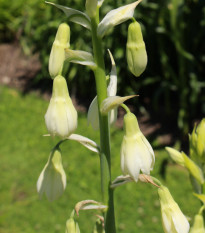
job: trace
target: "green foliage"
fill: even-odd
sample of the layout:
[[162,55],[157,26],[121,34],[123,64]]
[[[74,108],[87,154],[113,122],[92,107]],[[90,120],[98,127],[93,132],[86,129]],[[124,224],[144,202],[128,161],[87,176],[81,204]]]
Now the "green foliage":
[[[135,11],[135,17],[142,27],[143,34],[148,56],[148,65],[145,73],[141,77],[136,79],[131,73],[127,72],[127,66],[125,54],[127,37],[127,30],[129,22],[119,25],[112,31],[110,35],[104,38],[105,52],[108,47],[113,54],[118,68],[118,95],[136,94],[140,94],[141,97],[136,100],[148,109],[154,111],[156,115],[162,112],[171,119],[175,119],[181,131],[186,135],[189,130],[189,126],[193,120],[205,114],[205,101],[204,60],[205,46],[203,40],[205,37],[205,0],[161,0],[157,2],[149,0],[143,0]],[[5,0],[1,0],[0,3],[1,12],[0,17],[0,34],[1,42],[19,40],[25,53],[30,54],[36,52],[40,53],[40,58],[42,65],[42,69],[35,81],[36,82],[44,78],[49,78],[48,69],[48,58],[57,28],[60,22],[66,21],[65,15],[59,10],[49,5],[47,5],[41,0],[22,0],[9,2]],[[93,75],[87,68],[67,63],[64,72],[71,82],[73,92],[80,98],[91,100],[95,94],[95,88],[93,80]],[[73,23],[69,23],[71,27],[71,49],[80,49],[90,52],[91,38],[89,32],[78,25]],[[106,4],[102,5],[101,18],[110,10],[119,6],[133,2],[132,0],[118,1],[106,0]],[[56,3],[69,6],[73,8],[85,11],[84,4],[85,1],[63,0],[56,1]],[[106,60],[107,68],[110,64],[110,60],[107,53]],[[87,85],[91,88],[82,88]],[[108,68],[107,73],[111,72]]]
[[[24,96],[14,90],[0,87],[0,97],[1,101],[0,110],[0,130],[1,134],[0,147],[0,153],[1,161],[0,166],[1,174],[0,197],[0,233],[22,233],[47,232],[51,233],[64,232],[66,220],[68,219],[75,203],[84,199],[93,199],[98,200],[100,191],[100,168],[98,156],[94,153],[73,141],[68,141],[63,144],[61,148],[62,152],[63,165],[67,175],[67,187],[62,197],[58,200],[54,202],[48,202],[46,198],[39,200],[36,188],[37,179],[47,160],[50,152],[48,148],[52,148],[56,143],[58,139],[41,136],[47,132],[43,117],[49,103],[33,94]],[[137,228],[139,232],[163,233],[161,224],[160,213],[160,209],[157,192],[157,188],[148,184],[136,183],[131,183],[118,188],[115,192],[115,203],[118,232],[124,232],[135,233]],[[169,162],[167,168],[166,176],[163,183],[169,186],[170,191],[182,210],[187,216],[192,217],[198,211],[200,204],[198,200],[192,195],[191,186],[188,181],[188,173],[182,168]],[[113,179],[120,174],[120,153],[119,149],[123,136],[123,132],[115,128],[111,130],[113,158],[112,156]],[[94,215],[96,211],[80,211],[79,225],[82,232],[90,232],[94,225],[96,219]],[[92,139],[99,143],[99,135],[89,127],[88,128],[85,114],[79,116],[79,125],[77,133],[85,135]],[[168,154],[163,150],[155,151],[156,157],[156,161],[155,168],[152,175],[163,180],[160,174],[163,161],[168,159]]]

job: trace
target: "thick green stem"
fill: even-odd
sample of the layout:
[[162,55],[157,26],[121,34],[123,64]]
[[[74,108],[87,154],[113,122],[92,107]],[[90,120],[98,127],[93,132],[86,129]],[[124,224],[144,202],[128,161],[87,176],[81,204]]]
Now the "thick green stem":
[[[111,181],[111,168],[110,145],[110,136],[108,120],[108,115],[105,116],[101,114],[100,109],[99,111],[100,135],[100,139],[101,151],[100,155],[101,175],[101,184],[102,198],[103,202],[108,204],[108,210],[105,216],[105,229],[106,233],[116,233],[115,225],[114,204],[113,195],[113,191],[110,187]],[[94,58],[95,62],[97,66],[94,71],[95,76],[97,93],[98,103],[98,108],[106,97],[107,99],[107,89],[105,69],[103,54],[101,38],[97,37],[97,28],[99,21],[99,12],[97,12],[96,17],[91,19],[91,24],[92,38]]]

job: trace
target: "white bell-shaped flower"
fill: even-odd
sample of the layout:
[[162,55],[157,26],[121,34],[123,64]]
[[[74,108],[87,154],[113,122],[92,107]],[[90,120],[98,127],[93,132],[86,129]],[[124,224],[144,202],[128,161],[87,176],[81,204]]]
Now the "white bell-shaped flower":
[[121,168],[124,175],[130,175],[137,183],[140,172],[140,171],[144,174],[149,175],[151,170],[152,170],[154,165],[155,159],[154,152],[150,144],[139,129],[138,121],[133,113],[129,112],[124,117],[124,123],[125,135],[124,135],[121,147]]
[[159,198],[160,196],[161,211],[163,227],[165,233],[188,233],[190,227],[188,221],[180,209],[178,205],[174,200],[169,191],[165,186],[161,186],[158,190]]
[[51,135],[57,135],[63,138],[67,137],[73,133],[77,127],[77,112],[73,105],[71,98],[70,98],[65,78],[59,75],[54,79],[53,86],[53,91],[49,106],[47,111],[45,115],[45,119],[46,125],[48,130]]
[[37,183],[37,190],[39,194],[40,198],[41,198],[44,193],[45,193],[49,201],[52,201],[60,197],[64,191],[66,187],[66,176],[62,163],[61,152],[59,148],[55,148],[51,153],[48,160],[39,177]]

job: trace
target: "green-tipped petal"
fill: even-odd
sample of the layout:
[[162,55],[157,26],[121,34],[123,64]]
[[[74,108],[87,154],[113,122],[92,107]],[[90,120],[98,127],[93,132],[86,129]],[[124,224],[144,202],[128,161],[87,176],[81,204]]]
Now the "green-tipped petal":
[[155,159],[154,152],[151,146],[140,130],[139,127],[136,116],[132,113],[131,114],[130,112],[125,115],[124,119],[124,123],[125,135],[124,135],[121,147],[121,168],[123,175],[130,175],[137,183],[140,172],[140,171],[144,174],[149,175],[151,170],[152,170],[154,165]]
[[54,136],[57,135],[63,138],[67,137],[73,133],[77,127],[77,112],[73,105],[71,98],[70,98],[65,78],[59,75],[59,76],[55,77],[54,81],[53,82],[53,90],[51,99],[49,105],[48,109],[45,115],[45,120],[47,128],[49,133]]
[[37,184],[37,190],[41,199],[44,193],[45,193],[49,201],[53,201],[61,196],[64,191],[66,187],[66,175],[63,168],[62,163],[61,153],[60,149],[56,148],[51,152],[51,154],[47,163],[41,173],[38,179]]
[[184,215],[183,214],[178,205],[174,200],[171,195],[169,191],[165,186],[161,186],[158,190],[158,192],[160,199],[161,208],[161,212],[163,227],[165,233],[188,233],[190,227],[188,221]]

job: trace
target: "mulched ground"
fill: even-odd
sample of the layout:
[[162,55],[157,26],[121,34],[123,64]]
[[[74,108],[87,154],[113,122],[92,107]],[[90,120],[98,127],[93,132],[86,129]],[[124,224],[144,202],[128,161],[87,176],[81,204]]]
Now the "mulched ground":
[[[41,69],[41,65],[37,54],[30,57],[25,56],[22,51],[18,44],[0,44],[0,85],[5,85],[19,90],[26,93],[33,90],[31,87],[32,80],[34,80],[35,76]],[[150,135],[158,138],[158,140],[162,146],[168,144],[172,144],[174,140],[174,133],[172,129],[170,133],[170,127],[164,127],[164,122],[160,119],[152,121],[150,119],[149,114],[146,114],[138,116],[140,127],[145,136]],[[116,124],[119,128],[123,127],[123,120],[124,110],[119,107],[119,114],[118,120]],[[75,97],[72,97],[74,104],[78,110],[83,112],[86,111],[86,107],[84,105],[80,105]],[[39,92],[44,98],[49,99],[50,97],[50,92]],[[129,106],[132,108],[134,106]],[[38,92],[37,88],[36,90]]]

